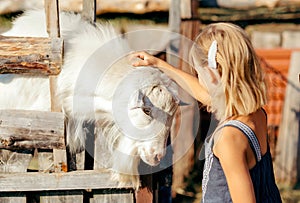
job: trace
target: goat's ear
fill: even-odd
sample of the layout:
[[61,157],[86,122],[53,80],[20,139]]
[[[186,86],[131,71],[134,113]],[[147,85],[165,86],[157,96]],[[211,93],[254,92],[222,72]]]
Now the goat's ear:
[[129,103],[130,103],[129,105],[131,109],[139,108],[143,106],[143,96],[144,96],[142,92],[139,89],[139,91],[135,93],[132,95],[131,96]]
[[190,104],[184,102],[177,96],[173,94],[172,93],[173,105],[170,106],[165,112],[166,112],[170,115],[174,115],[174,114],[178,108],[179,106],[183,106],[190,105]]
[[135,106],[138,107],[142,107],[144,105],[143,102],[144,104],[143,100],[144,94],[139,90],[137,94],[136,96],[135,94],[136,99],[135,102]]
[[179,107],[180,106],[185,106],[190,105],[190,104],[183,101],[176,95],[172,94],[173,98]]
[[191,105],[189,103],[185,103],[185,102],[181,100],[178,102],[178,106],[186,106]]
[[[186,106],[191,104],[185,102],[180,99],[178,95],[178,90],[179,88],[176,84],[175,88],[171,85],[169,85],[173,87],[169,88],[171,87],[167,87],[168,90],[172,96],[173,100],[177,105],[178,106]],[[177,90],[174,90],[175,89]]]

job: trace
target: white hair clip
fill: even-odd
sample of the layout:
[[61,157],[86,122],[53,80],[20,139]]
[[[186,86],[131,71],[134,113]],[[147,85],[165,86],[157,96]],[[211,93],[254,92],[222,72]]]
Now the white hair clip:
[[214,40],[211,45],[208,52],[208,66],[211,68],[216,69],[217,67],[216,60],[217,46],[217,42],[218,41]]

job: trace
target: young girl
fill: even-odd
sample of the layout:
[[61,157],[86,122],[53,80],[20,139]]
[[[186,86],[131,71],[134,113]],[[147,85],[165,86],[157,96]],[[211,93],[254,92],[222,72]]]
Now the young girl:
[[199,34],[190,52],[191,63],[197,72],[198,78],[173,67],[169,64],[145,52],[137,52],[132,55],[141,59],[133,63],[134,66],[153,66],[158,68],[175,81],[192,96],[208,108],[220,122],[213,134],[206,139],[205,164],[202,185],[202,202],[223,203],[231,202],[240,203],[256,202],[267,203],[274,203],[281,202],[281,197],[275,182],[271,156],[267,139],[267,116],[262,107],[266,104],[266,88],[263,73],[257,57],[249,39],[243,29],[235,25],[227,23],[216,23],[208,26]]

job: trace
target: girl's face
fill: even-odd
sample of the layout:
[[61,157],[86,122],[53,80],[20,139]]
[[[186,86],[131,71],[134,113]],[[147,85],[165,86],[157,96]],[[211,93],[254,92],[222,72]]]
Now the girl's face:
[[213,69],[209,67],[198,67],[197,70],[199,83],[202,84],[211,95],[213,94],[217,87],[219,87],[221,80],[221,78],[219,74],[217,69]]
[[218,71],[218,65],[216,60],[218,49],[218,44],[216,40],[212,40],[210,44],[207,44],[208,43],[210,42],[206,41],[207,48],[204,48],[204,45],[200,45],[203,40],[200,38],[195,41],[199,42],[194,44],[191,50],[191,56],[190,58],[193,65],[198,74],[198,79],[201,84],[205,87],[211,95],[213,94],[216,89],[220,84],[221,79],[220,75]]
[[204,58],[205,56],[201,54],[197,55],[196,56],[197,52],[193,52],[191,55],[191,59],[192,61],[193,67],[196,71],[198,75],[198,77],[197,75],[200,84],[204,87],[205,87],[208,92],[212,95],[216,89],[220,84],[221,78],[217,68],[214,68],[208,67],[207,59]]

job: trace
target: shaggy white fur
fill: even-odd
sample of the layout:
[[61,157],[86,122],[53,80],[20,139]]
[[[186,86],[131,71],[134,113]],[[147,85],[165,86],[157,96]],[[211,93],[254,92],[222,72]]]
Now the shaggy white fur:
[[[121,183],[130,182],[136,188],[140,187],[138,165],[141,159],[150,165],[157,165],[165,154],[166,140],[168,136],[173,117],[179,102],[176,96],[177,85],[158,70],[150,67],[133,68],[125,56],[130,50],[126,42],[116,34],[110,23],[93,25],[83,20],[80,15],[69,13],[60,13],[61,34],[64,41],[64,61],[62,70],[57,79],[57,99],[65,115],[66,124],[67,142],[71,152],[75,153],[84,149],[86,136],[83,126],[83,122],[94,122],[97,128],[96,132],[104,136],[112,156],[112,168],[115,172],[115,176]],[[0,75],[0,109],[17,109],[50,111],[49,81],[47,77],[18,75]],[[47,37],[44,11],[28,11],[15,20],[12,29],[2,35],[8,36],[18,36]]]

